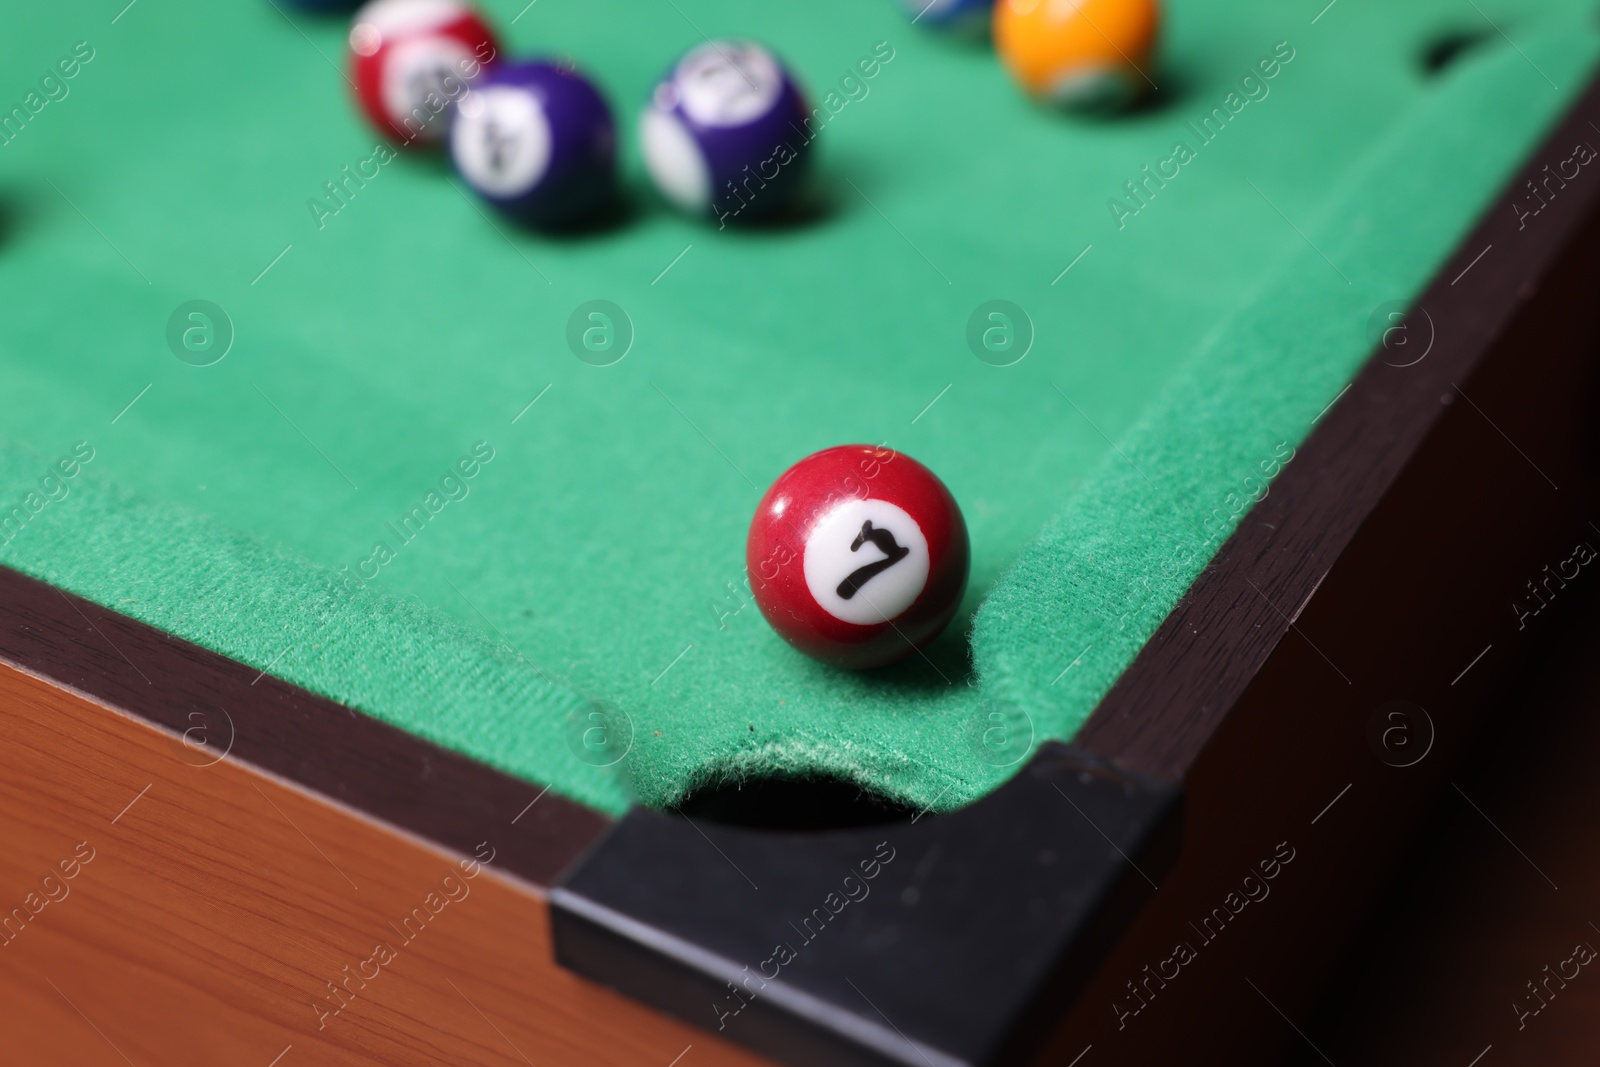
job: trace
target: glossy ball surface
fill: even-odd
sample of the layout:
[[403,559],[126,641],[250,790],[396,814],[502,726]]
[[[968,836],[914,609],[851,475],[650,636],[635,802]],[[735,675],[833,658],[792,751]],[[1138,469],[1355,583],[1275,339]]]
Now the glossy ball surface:
[[1150,87],[1149,77],[1162,16],[1156,0],[997,0],[994,10],[993,34],[995,46],[1008,72],[1030,95],[1052,105],[1081,110],[1110,110],[1130,103]]
[[478,194],[514,218],[539,226],[557,228],[580,223],[613,195],[616,183],[616,130],[611,111],[596,87],[575,70],[547,62],[503,62],[490,71],[457,103],[449,140],[452,159],[460,175]]
[[361,109],[375,128],[403,145],[426,145],[442,141],[448,127],[448,111],[499,56],[499,46],[490,28],[474,10],[457,0],[374,0],[356,12],[348,38],[352,79]]
[[803,190],[811,153],[808,108],[801,90],[780,61],[769,50],[746,40],[710,41],[689,51],[656,87],[641,116],[641,144],[648,171],[664,198],[687,214],[714,217],[724,224],[768,218],[791,206]]
[[747,542],[747,566],[754,598],[769,623],[789,644],[826,663],[852,669],[880,666],[911,655],[945,628],[959,607],[970,568],[970,548],[964,519],[951,493],[929,469],[907,456],[879,446],[849,445],[827,449],[800,460],[781,475],[763,496],[751,525]]

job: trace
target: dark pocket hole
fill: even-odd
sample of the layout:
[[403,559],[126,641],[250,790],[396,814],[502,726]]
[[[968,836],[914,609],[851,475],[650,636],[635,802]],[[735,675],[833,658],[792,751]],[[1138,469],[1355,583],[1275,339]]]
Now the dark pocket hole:
[[708,786],[692,791],[675,810],[692,819],[738,826],[776,830],[809,831],[851,828],[912,821],[920,812],[849,781],[833,777],[806,777],[770,776]]
[[1448,31],[1437,36],[1425,46],[1420,55],[1420,64],[1429,75],[1437,75],[1456,63],[1465,55],[1483,45],[1496,35],[1491,29],[1473,29]]

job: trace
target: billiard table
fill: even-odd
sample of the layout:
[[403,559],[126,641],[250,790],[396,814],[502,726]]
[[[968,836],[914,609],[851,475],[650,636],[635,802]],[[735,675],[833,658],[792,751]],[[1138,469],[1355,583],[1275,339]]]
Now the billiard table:
[[[965,1064],[1263,1060],[1288,1044],[1324,973],[1460,749],[1483,729],[1516,666],[1561,626],[1561,595],[1594,556],[1596,176],[1600,29],[1588,4],[1172,4],[1145,100],[1118,116],[1058,115],[1025,101],[984,46],[913,26],[894,3],[514,2],[489,5],[509,52],[551,54],[592,74],[628,130],[656,77],[705,36],[748,35],[777,49],[813,96],[814,190],[790,216],[756,226],[681,218],[653,197],[629,133],[621,202],[578,233],[526,232],[476,202],[440,156],[392,147],[356,114],[342,56],[345,21],[265,3],[26,8],[10,15],[0,105],[0,398],[1,1021],[20,1063]],[[966,512],[972,579],[950,630],[896,666],[852,674],[804,658],[752,611],[744,533],[765,485],[805,453],[854,441],[913,456],[939,474]]]

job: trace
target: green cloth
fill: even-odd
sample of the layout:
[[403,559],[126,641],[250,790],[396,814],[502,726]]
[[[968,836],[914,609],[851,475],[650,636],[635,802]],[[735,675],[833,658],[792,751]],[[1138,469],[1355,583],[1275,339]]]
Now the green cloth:
[[[1453,0],[1395,6],[1207,0],[1171,5],[1151,102],[1133,114],[1097,121],[1042,112],[1017,94],[987,49],[959,46],[911,26],[888,0],[491,5],[512,51],[571,54],[619,109],[633,212],[614,227],[557,240],[488,221],[441,160],[409,155],[385,163],[331,216],[308,205],[375,152],[342,77],[344,24],[243,0],[219,5],[137,4],[123,11],[23,4],[0,41],[0,112],[20,105],[80,40],[93,55],[0,149],[0,517],[26,515],[0,536],[0,561],[604,810],[672,802],[700,783],[771,772],[839,774],[916,805],[953,808],[1015,773],[1019,739],[1070,738],[1236,522],[1230,497],[1250,496],[1361,364],[1375,307],[1415,295],[1584,83],[1597,51],[1589,5],[1557,0],[1486,12],[1511,40]],[[853,441],[890,443],[938,471],[964,508],[973,540],[973,579],[959,621],[921,657],[875,673],[842,674],[793,653],[743,600],[743,534],[762,488],[811,450]],[[728,232],[671,214],[646,192],[633,123],[652,82],[701,32],[770,42],[820,100],[883,41],[894,57],[835,105],[818,138],[820,207],[804,224]],[[627,358],[604,368],[578,361],[565,346],[568,315],[597,297],[623,306],[637,333]],[[1022,305],[1038,335],[1016,366],[980,363],[963,340],[969,313],[993,297]],[[168,316],[195,298],[222,305],[237,334],[215,366],[189,366],[167,349]],[[1208,145],[1192,130],[1280,40],[1293,55]],[[1181,141],[1194,156],[1119,228],[1109,201]],[[1433,40],[1460,29],[1487,36],[1437,77],[1419,62]],[[633,740],[625,758],[579,758],[584,730],[599,721]],[[80,440],[94,455],[73,477],[39,485]],[[351,576],[381,540],[395,552],[371,583]],[[407,544],[391,527],[419,507],[426,522]]]

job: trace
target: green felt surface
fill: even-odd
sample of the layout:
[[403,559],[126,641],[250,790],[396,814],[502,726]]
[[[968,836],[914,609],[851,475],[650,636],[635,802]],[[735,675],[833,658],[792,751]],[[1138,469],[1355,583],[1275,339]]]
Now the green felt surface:
[[[378,143],[355,117],[341,73],[343,24],[255,3],[110,3],[15,9],[0,44],[0,108],[10,110],[80,40],[94,56],[0,153],[0,519],[21,506],[25,519],[0,537],[1,561],[606,810],[674,800],[699,781],[771,771],[841,774],[913,803],[949,808],[1011,775],[1027,738],[1070,737],[1232,527],[1236,503],[1295,445],[1360,364],[1374,307],[1415,294],[1587,78],[1597,47],[1587,2],[1374,5],[1205,0],[1171,5],[1151,106],[1110,122],[1062,118],[1026,104],[984,49],[952,46],[909,26],[888,0],[821,0],[808,4],[544,0],[490,4],[514,50],[568,53],[599,80],[623,120],[632,212],[611,229],[556,241],[490,223],[436,158],[397,158],[320,226],[306,202]],[[788,464],[816,448],[849,441],[889,442],[937,470],[965,508],[975,552],[964,613],[926,656],[870,675],[837,673],[794,654],[743,601],[743,534],[760,490]],[[632,120],[653,79],[701,34],[747,34],[776,46],[818,97],[882,41],[895,55],[820,134],[819,207],[802,225],[728,233],[669,214],[644,190]],[[1038,332],[1032,351],[1014,367],[984,365],[963,341],[968,313],[996,296],[1025,307]],[[628,357],[608,368],[580,363],[564,345],[568,314],[595,297],[621,304],[637,329]],[[221,304],[238,334],[225,360],[205,368],[179,362],[164,341],[168,314],[191,298]],[[1209,145],[1190,129],[1280,40],[1294,57]],[[1121,229],[1106,202],[1180,139],[1196,156]],[[492,457],[408,544],[391,530],[477,444]],[[633,740],[624,759],[579,758],[573,746],[593,713]],[[81,440],[94,458],[35,514],[27,494]],[[1419,59],[1441,35],[1462,31],[1486,37],[1437,77]],[[372,582],[347,577],[381,540],[395,553]],[[995,722],[1010,729],[1008,750],[983,747]]]

